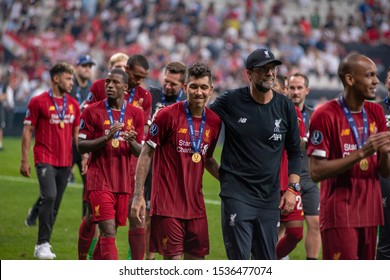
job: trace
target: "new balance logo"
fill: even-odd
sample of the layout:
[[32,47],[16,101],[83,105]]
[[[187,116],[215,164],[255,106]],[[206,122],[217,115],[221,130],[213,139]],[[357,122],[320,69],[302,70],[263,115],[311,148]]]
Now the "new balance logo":
[[248,118],[241,118],[243,117],[239,118],[238,123],[246,123],[247,119]]

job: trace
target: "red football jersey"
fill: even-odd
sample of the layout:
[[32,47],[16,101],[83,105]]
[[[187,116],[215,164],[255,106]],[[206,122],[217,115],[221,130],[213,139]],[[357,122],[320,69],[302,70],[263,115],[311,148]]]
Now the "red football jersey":
[[[143,119],[142,110],[133,106],[128,104],[126,108],[124,119],[125,125],[120,133],[118,138],[119,142],[119,147],[114,148],[111,141],[107,142],[104,147],[91,153],[90,161],[87,174],[87,189],[90,190],[110,191],[116,193],[133,193],[134,186],[131,182],[131,158],[135,156],[131,155],[130,145],[123,139],[122,135],[133,126],[137,134],[137,142],[140,143],[143,139]],[[90,140],[99,138],[108,133],[111,125],[104,102],[104,100],[91,105],[86,108],[81,117],[79,138]],[[115,121],[119,121],[120,110],[112,110],[113,117]]]
[[[362,227],[375,226],[383,223],[383,214],[381,196],[381,191],[378,176],[378,154],[376,153],[367,159],[368,163],[367,170],[361,169],[358,163],[346,172],[335,177],[321,181],[320,190],[320,223],[321,231],[328,228],[347,227]],[[358,148],[350,126],[337,100],[333,100],[318,108],[312,115],[310,126],[310,138],[308,144],[308,155],[326,158],[330,160],[341,158],[347,156]],[[385,120],[382,108],[377,104],[367,101],[363,104],[367,114],[369,127],[368,132],[370,134],[386,130]],[[363,120],[362,113],[352,113],[353,118],[357,126],[360,137],[362,137],[363,131]]]
[[[30,100],[24,122],[25,125],[31,125],[35,128],[34,160],[35,165],[39,163],[44,163],[59,167],[72,166],[72,146],[73,132],[74,128],[79,126],[80,122],[80,109],[77,101],[68,94],[66,95],[67,101],[66,109],[64,119],[64,128],[60,128],[60,120],[53,101],[47,91]],[[53,97],[58,106],[59,112],[62,112],[63,108],[63,98]]]
[[[150,215],[158,215],[186,219],[200,218],[206,216],[206,211],[202,189],[202,179],[205,166],[205,159],[211,157],[213,153],[217,142],[221,124],[220,118],[210,109],[206,108],[206,121],[203,138],[200,151],[202,156],[200,162],[196,163],[192,161],[193,150],[192,149],[188,125],[184,109],[183,102],[178,102],[162,109],[157,115],[145,139],[147,143],[155,148],[153,163],[151,204]],[[196,118],[192,117],[196,139],[198,139],[198,135],[201,122],[201,118]]]
[[[150,92],[140,86],[137,86],[134,96],[132,100],[132,105],[137,106],[140,99],[142,98],[143,100],[141,107],[142,107],[144,116],[145,125],[150,118],[152,106],[152,98]],[[99,79],[93,83],[90,90],[90,94],[88,96],[84,106],[86,107],[92,104],[105,99],[106,98],[105,87],[105,79]],[[125,92],[125,100],[128,100],[129,96],[129,92]]]
[[[279,174],[280,183],[280,187],[281,191],[283,191],[287,190],[288,186],[288,163],[287,154],[285,149],[283,149],[280,167]],[[305,128],[305,124],[304,124],[302,115],[298,107],[295,106],[296,114],[297,112],[299,131],[300,129],[300,137],[302,138],[306,136]]]

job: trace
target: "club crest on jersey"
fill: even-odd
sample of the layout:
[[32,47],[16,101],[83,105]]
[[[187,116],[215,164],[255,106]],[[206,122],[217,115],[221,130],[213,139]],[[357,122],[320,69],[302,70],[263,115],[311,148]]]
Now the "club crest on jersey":
[[311,143],[314,145],[320,145],[318,144],[322,143],[323,139],[323,135],[320,131],[316,130],[315,131],[314,130],[310,139]]
[[83,119],[81,119],[80,122],[80,129],[84,129],[85,127],[85,123]]
[[91,92],[89,92],[87,97],[86,100],[88,101],[92,101],[93,99],[93,93]]
[[158,126],[154,123],[153,123],[150,128],[149,130],[149,134],[152,136],[153,136],[157,135],[158,131]]

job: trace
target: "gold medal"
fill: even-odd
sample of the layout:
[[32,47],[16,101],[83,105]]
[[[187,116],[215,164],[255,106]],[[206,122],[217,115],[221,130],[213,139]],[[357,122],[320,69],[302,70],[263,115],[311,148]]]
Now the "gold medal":
[[61,119],[60,124],[60,128],[62,128],[62,130],[65,126],[64,120],[63,122]]
[[360,169],[363,171],[367,171],[369,167],[369,164],[367,159],[362,159],[359,164]]
[[201,158],[201,157],[200,153],[196,152],[198,153],[194,153],[192,156],[192,160],[195,164],[196,163],[200,162]]
[[116,148],[119,147],[119,140],[117,139],[112,139],[112,144],[111,142],[112,146],[112,147]]

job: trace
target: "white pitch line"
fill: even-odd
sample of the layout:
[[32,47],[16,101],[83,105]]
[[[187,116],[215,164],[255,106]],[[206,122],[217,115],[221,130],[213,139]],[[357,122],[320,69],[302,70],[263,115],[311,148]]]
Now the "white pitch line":
[[[33,184],[38,184],[38,182],[36,178],[18,177],[14,176],[0,175],[0,181],[22,182],[24,183]],[[206,204],[215,205],[219,205],[221,204],[219,200],[204,199]],[[82,184],[78,183],[74,183],[72,184],[68,184],[67,188],[68,187],[81,189],[82,188]]]

